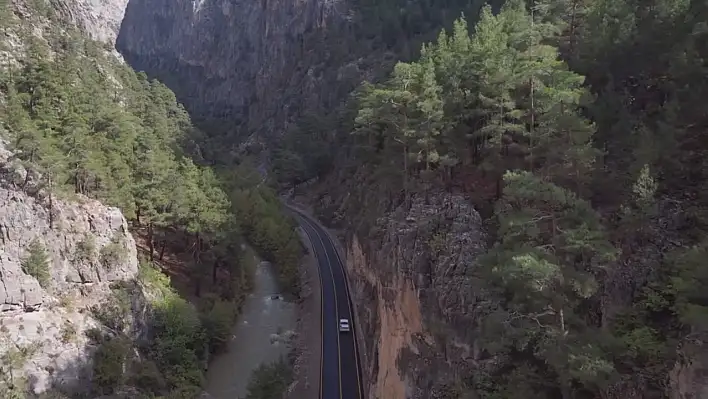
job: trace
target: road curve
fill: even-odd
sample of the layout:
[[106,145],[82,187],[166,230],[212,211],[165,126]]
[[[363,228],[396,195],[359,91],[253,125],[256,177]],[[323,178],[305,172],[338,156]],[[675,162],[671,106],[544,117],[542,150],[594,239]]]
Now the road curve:
[[[310,217],[299,210],[287,205],[294,215],[311,242],[314,253],[318,263],[322,297],[322,318],[321,325],[322,335],[320,399],[362,399],[363,388],[357,347],[356,330],[356,323],[343,264],[331,238],[323,228]],[[349,319],[352,326],[351,332],[345,333],[340,333],[338,327],[340,317]]]

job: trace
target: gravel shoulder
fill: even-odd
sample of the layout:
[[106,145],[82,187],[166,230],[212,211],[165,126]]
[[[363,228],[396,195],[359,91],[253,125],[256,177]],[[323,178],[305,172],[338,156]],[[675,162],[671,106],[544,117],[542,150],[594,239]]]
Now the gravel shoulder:
[[301,280],[302,284],[301,299],[298,305],[298,319],[296,329],[297,334],[294,342],[295,346],[296,356],[294,367],[294,383],[289,387],[286,399],[318,398],[320,383],[321,345],[322,341],[321,330],[321,291],[318,267],[311,244],[306,234],[298,227],[298,232],[307,251],[301,263]]

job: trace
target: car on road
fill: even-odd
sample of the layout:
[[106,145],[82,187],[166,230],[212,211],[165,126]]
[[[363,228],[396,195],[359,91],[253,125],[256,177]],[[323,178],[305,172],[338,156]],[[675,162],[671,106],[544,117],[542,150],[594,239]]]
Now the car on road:
[[350,330],[350,324],[348,319],[340,319],[339,322],[339,331],[342,332],[349,332]]

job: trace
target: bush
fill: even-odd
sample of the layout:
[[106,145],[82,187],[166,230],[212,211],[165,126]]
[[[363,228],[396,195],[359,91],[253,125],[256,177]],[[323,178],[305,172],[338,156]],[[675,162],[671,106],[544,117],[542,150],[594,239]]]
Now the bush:
[[293,382],[293,373],[291,365],[282,358],[278,361],[270,364],[263,364],[253,371],[252,375],[247,387],[247,392],[246,399],[281,399],[288,386]]
[[99,255],[99,260],[102,265],[107,269],[111,269],[116,266],[121,264],[125,261],[126,255],[124,246],[122,240],[118,237],[114,236],[111,242],[105,246],[101,248]]
[[42,244],[36,239],[29,244],[27,257],[22,260],[21,264],[23,272],[36,278],[42,288],[46,288],[50,285],[51,277],[49,271],[49,262],[48,255],[43,244]]
[[[121,286],[115,288],[110,298],[99,307],[92,309],[95,317],[112,330],[116,337],[107,337],[97,329],[87,332],[92,341],[101,344],[94,358],[95,388],[103,394],[110,394],[123,385],[130,384],[140,389],[147,395],[163,396],[167,398],[193,398],[192,393],[199,391],[204,381],[204,374],[209,339],[216,340],[223,332],[221,319],[228,309],[228,305],[215,302],[209,315],[210,334],[206,333],[203,323],[194,307],[176,294],[170,286],[168,278],[148,264],[142,263],[140,276],[143,283],[153,296],[151,317],[148,321],[150,334],[145,341],[135,342],[123,332],[131,304],[129,287]],[[134,358],[133,353],[136,343],[141,354],[141,359]]]
[[[119,337],[103,337],[93,357],[93,377],[94,389],[101,394],[112,394],[119,387],[125,384],[128,375],[124,372],[131,356],[131,342],[127,338]],[[93,337],[96,338],[94,331]]]
[[233,200],[234,212],[242,223],[241,229],[245,232],[246,238],[265,259],[273,263],[277,270],[280,284],[283,288],[293,294],[297,294],[299,286],[298,268],[300,260],[303,254],[303,248],[295,231],[295,222],[284,213],[275,194],[268,190],[260,189],[235,195],[239,200]]
[[116,332],[121,332],[125,329],[131,308],[130,290],[126,287],[119,287],[111,291],[109,299],[100,304],[91,308],[92,314],[99,322]]
[[79,262],[91,262],[95,259],[96,253],[96,244],[94,236],[87,233],[81,241],[77,243],[75,250],[74,257],[74,261]]
[[67,320],[64,323],[61,329],[61,341],[66,344],[75,340],[77,333],[76,326],[75,328],[74,324]]
[[170,296],[155,304],[155,312],[152,327],[154,334],[149,350],[150,358],[154,360],[158,367],[162,371],[168,386],[172,389],[181,389],[186,387],[201,386],[204,380],[204,366],[206,351],[206,342],[205,331],[194,307],[175,294]]
[[141,361],[135,363],[135,367],[134,374],[131,378],[130,383],[136,387],[146,392],[152,392],[152,393],[165,391],[167,387],[163,376],[156,364],[150,360],[144,359]]
[[231,329],[236,321],[237,309],[234,302],[216,299],[202,318],[210,353],[215,353],[225,348],[231,336]]

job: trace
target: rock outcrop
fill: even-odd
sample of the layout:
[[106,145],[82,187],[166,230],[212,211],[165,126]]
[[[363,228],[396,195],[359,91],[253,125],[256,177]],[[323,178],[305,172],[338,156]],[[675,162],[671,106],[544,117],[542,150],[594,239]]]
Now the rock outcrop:
[[[116,47],[136,70],[144,70],[164,81],[193,112],[247,120],[251,126],[260,126],[265,132],[284,127],[287,118],[296,111],[291,108],[303,100],[298,96],[309,89],[320,72],[308,69],[314,60],[308,60],[307,52],[313,49],[304,42],[310,33],[322,29],[337,3],[319,0],[286,1],[200,0],[132,0],[128,5]],[[297,86],[298,91],[286,93],[277,89]]]
[[320,216],[336,226],[345,228],[342,239],[357,316],[362,335],[361,346],[362,365],[368,398],[404,398],[427,399],[453,397],[455,382],[479,366],[474,344],[479,333],[481,293],[477,290],[472,271],[477,258],[486,250],[486,235],[480,215],[465,195],[437,191],[411,197],[409,205],[395,205],[385,200],[384,188],[379,190],[379,201],[375,201],[372,193],[353,189],[327,190],[320,186],[321,191],[315,204]]
[[88,36],[94,40],[114,46],[123,18],[129,0],[62,0],[53,4],[57,11],[60,13],[72,23],[77,26]]
[[0,142],[0,325],[0,351],[5,354],[19,350],[24,353],[22,361],[14,365],[13,375],[26,375],[34,393],[40,393],[57,384],[68,384],[82,377],[81,371],[89,361],[91,352],[85,332],[99,324],[87,310],[105,300],[112,282],[132,280],[137,275],[138,265],[135,241],[129,232],[127,223],[120,210],[83,197],[66,200],[50,196],[40,183],[39,175],[25,168]]

